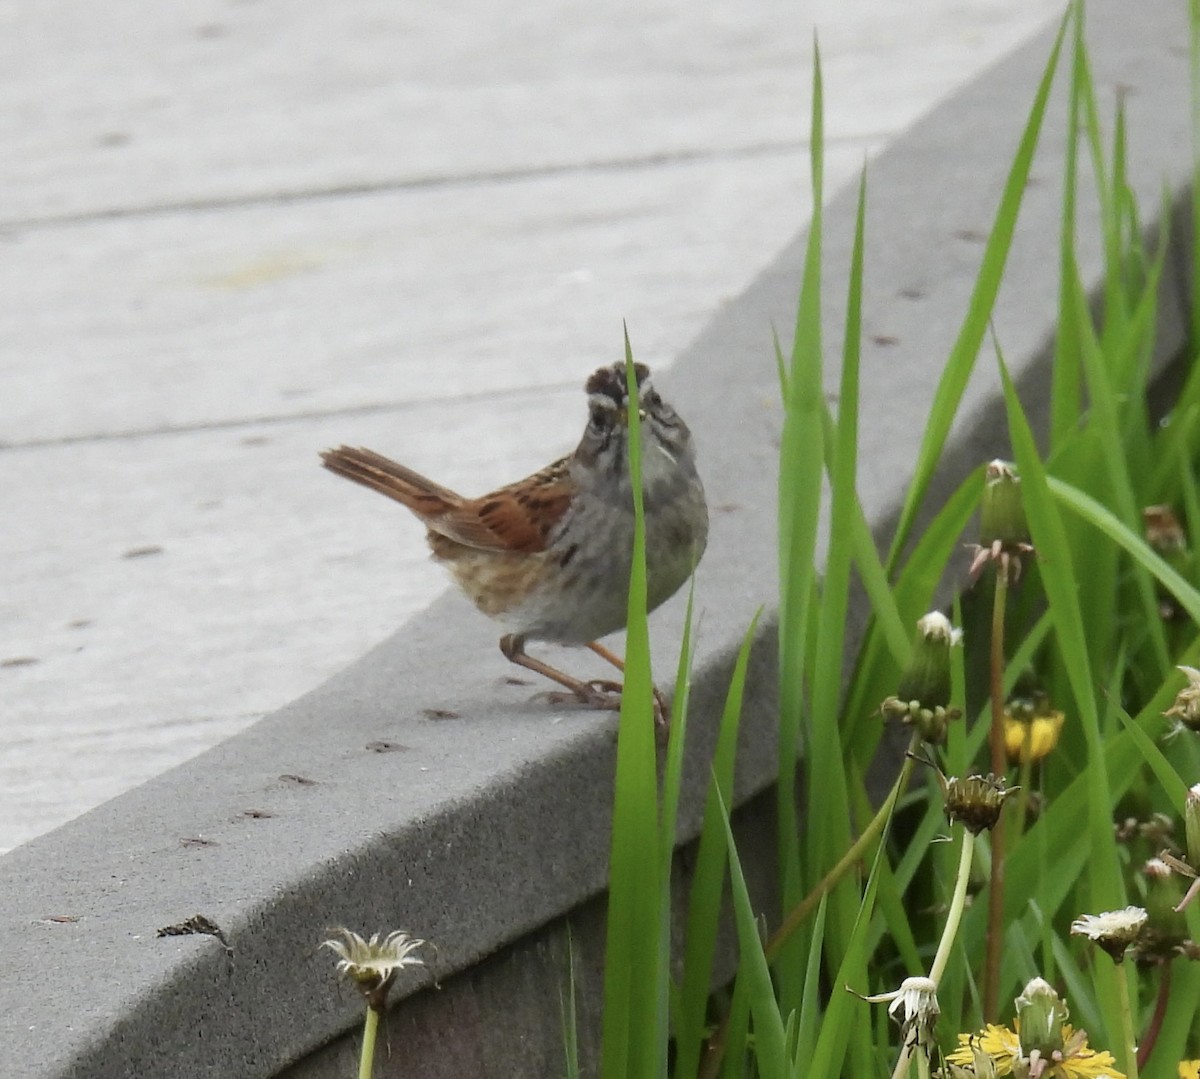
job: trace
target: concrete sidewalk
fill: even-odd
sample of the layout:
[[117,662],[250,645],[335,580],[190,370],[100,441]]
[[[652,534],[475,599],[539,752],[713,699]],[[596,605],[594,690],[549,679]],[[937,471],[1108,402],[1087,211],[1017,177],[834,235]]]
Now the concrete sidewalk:
[[[413,521],[318,469],[316,451],[340,440],[372,446],[471,494],[527,473],[573,445],[583,422],[582,381],[594,367],[620,357],[623,318],[641,360],[666,365],[725,298],[737,292],[805,222],[811,33],[819,27],[826,80],[827,189],[831,193],[911,120],[1061,10],[1060,0],[922,0],[902,6],[856,2],[785,5],[552,4],[444,10],[379,2],[300,8],[273,0],[199,0],[179,6],[128,0],[93,8],[52,1],[0,7],[0,99],[0,486],[5,512],[0,534],[0,851],[41,833],[229,735],[323,681],[445,588]],[[505,674],[499,653],[479,657]]]

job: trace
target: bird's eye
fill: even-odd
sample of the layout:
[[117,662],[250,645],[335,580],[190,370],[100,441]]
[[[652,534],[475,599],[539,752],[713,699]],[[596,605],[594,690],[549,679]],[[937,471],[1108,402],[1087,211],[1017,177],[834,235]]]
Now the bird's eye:
[[665,402],[655,391],[650,391],[643,399],[644,408],[662,422],[671,423],[674,419],[676,414],[670,405]]
[[602,406],[593,406],[590,410],[590,425],[599,429],[604,429],[612,425],[613,411]]

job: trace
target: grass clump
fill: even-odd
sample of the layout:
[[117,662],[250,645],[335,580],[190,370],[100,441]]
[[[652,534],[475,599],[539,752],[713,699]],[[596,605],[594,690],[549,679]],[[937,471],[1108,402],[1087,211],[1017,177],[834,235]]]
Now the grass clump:
[[[1146,246],[1126,174],[1125,120],[1119,108],[1106,143],[1086,52],[1081,3],[1063,19],[1008,174],[974,289],[936,391],[909,488],[886,552],[876,550],[855,493],[866,175],[860,185],[836,415],[822,394],[822,91],[819,58],[814,70],[812,159],[814,204],[791,348],[777,356],[785,410],[779,490],[778,912],[753,906],[728,821],[739,715],[753,626],[747,635],[724,710],[678,964],[670,956],[669,892],[690,644],[681,655],[675,722],[661,789],[656,774],[642,577],[633,574],[626,706],[620,724],[601,1074],[612,1079],[768,1076],[1171,1076],[1194,1073],[1200,1047],[1197,907],[1180,903],[1200,866],[1200,601],[1190,537],[1199,532],[1200,365],[1191,364],[1165,418],[1149,413],[1158,295],[1168,237]],[[1059,323],[1043,449],[997,347],[1008,423],[1007,438],[940,507],[925,505],[971,372],[985,341],[1055,78],[1065,79],[1071,131],[1056,257],[1060,270]],[[1098,306],[1089,300],[1076,255],[1076,190],[1090,171],[1101,210],[1106,271]],[[908,725],[909,753],[881,806],[869,803],[863,778],[878,752],[884,721]],[[731,984],[711,994],[720,911],[729,898],[741,955]],[[873,616],[844,683],[847,614],[852,579],[866,591]],[[939,582],[968,572],[974,580],[949,618],[936,611]],[[961,553],[961,536],[980,513],[974,555]],[[829,555],[819,575],[815,555],[823,535]]]

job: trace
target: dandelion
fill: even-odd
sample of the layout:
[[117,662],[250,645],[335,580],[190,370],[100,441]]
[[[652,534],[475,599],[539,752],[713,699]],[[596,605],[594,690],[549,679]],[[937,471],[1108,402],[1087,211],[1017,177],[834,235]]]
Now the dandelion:
[[1173,717],[1177,719],[1180,727],[1193,731],[1200,731],[1200,670],[1189,666],[1180,665],[1177,669],[1186,676],[1188,683],[1177,695],[1172,706],[1162,714],[1167,717]]
[[1192,881],[1186,893],[1174,909],[1178,912],[1183,911],[1200,893],[1200,878],[1196,868],[1200,863],[1200,783],[1190,788],[1185,798],[1184,817],[1187,852],[1187,861],[1177,858],[1170,850],[1162,850],[1158,857],[1174,871]]
[[1043,760],[1057,746],[1066,715],[1062,711],[1051,708],[1044,694],[1038,694],[1031,698],[1013,698],[1006,704],[1003,717],[1005,750],[1010,763],[1031,764]]
[[382,1011],[389,991],[399,971],[406,967],[424,965],[424,960],[412,954],[427,943],[402,931],[394,931],[383,937],[377,932],[368,940],[350,930],[343,928],[335,930],[341,939],[328,939],[321,945],[334,951],[340,958],[337,964],[337,973],[354,983],[374,1010]]
[[1019,578],[1022,566],[1022,556],[1033,552],[1023,505],[1019,479],[1014,464],[994,459],[985,470],[985,487],[981,503],[980,540],[974,547],[974,557],[969,571],[974,575],[989,561],[994,561],[1006,580],[1014,582]]
[[962,630],[952,627],[948,617],[936,611],[923,616],[917,623],[918,633],[909,663],[900,680],[896,694],[886,699],[881,706],[881,711],[886,719],[898,719],[914,728],[923,740],[935,745],[945,742],[948,723],[960,715],[960,710],[949,707],[951,692],[950,649],[961,642]]
[[1189,862],[1194,868],[1200,867],[1200,784],[1190,787],[1185,797],[1184,818],[1186,843]]
[[[1086,936],[1100,946],[1116,964],[1122,964],[1128,947],[1137,943],[1147,923],[1148,913],[1143,907],[1129,906],[1121,910],[1108,912],[1097,915],[1082,915],[1071,923],[1071,933]],[[1121,1018],[1124,1058],[1134,1078],[1137,1079],[1137,1056],[1133,1008],[1127,978],[1119,975],[1115,980],[1117,1002]]]
[[946,1058],[944,1070],[940,1074],[946,1079],[996,1079],[998,1072],[996,1064],[992,1057],[981,1048],[979,1035],[959,1035],[960,1043],[966,1038],[966,1043]]
[[394,931],[383,936],[377,932],[368,940],[348,929],[340,928],[333,931],[339,936],[321,943],[340,957],[337,964],[337,973],[353,982],[362,994],[367,1005],[359,1067],[359,1079],[369,1079],[372,1073],[374,1052],[380,1017],[385,1009],[387,995],[399,972],[408,966],[423,966],[425,961],[412,953],[427,943],[402,931]]
[[[1067,1023],[1061,1029],[1063,1048],[1045,1057],[1035,1050],[1028,1056],[1022,1050],[1019,1023],[1014,1021],[1014,1028],[990,1025],[977,1034],[959,1034],[959,1047],[947,1057],[948,1075],[956,1079],[981,1079],[985,1076],[1028,1076],[1039,1075],[1044,1079],[1125,1079],[1124,1073],[1117,1070],[1111,1053],[1090,1049],[1085,1031],[1076,1031]],[[993,1071],[981,1070],[978,1060],[985,1057]]]
[[1128,947],[1136,941],[1148,918],[1147,911],[1140,907],[1128,906],[1122,910],[1106,912],[1097,915],[1085,914],[1073,920],[1070,929],[1071,934],[1086,936],[1104,950],[1116,963],[1121,961]]
[[[1017,1014],[1011,1028],[990,1024],[977,1034],[959,1034],[959,1047],[947,1057],[947,1064],[960,1069],[949,1074],[955,1078],[1011,1075],[1021,1079],[1127,1079],[1117,1068],[1111,1053],[1090,1049],[1085,1031],[1073,1029],[1066,1021],[1069,1015],[1067,1004],[1045,980],[1036,978],[1029,982],[1015,1002]],[[981,1056],[988,1058],[993,1071],[981,1070],[978,1063]]]
[[1018,788],[1006,787],[1004,779],[989,774],[985,776],[976,775],[965,778],[951,777],[942,781],[946,812],[951,819],[962,822],[966,828],[976,835],[983,831],[992,829],[998,821],[1005,802]]
[[898,989],[888,993],[862,997],[868,1003],[889,1003],[888,1012],[892,1019],[900,1025],[903,1038],[907,1041],[910,1035],[915,1035],[915,1043],[920,1046],[931,1046],[933,1030],[940,1014],[936,983],[928,977],[916,976],[906,978]]
[[1169,864],[1161,858],[1151,858],[1142,866],[1142,875],[1146,882],[1145,901],[1148,918],[1145,926],[1135,943],[1136,959],[1141,964],[1162,963],[1191,949],[1185,918],[1178,912],[1184,889]]

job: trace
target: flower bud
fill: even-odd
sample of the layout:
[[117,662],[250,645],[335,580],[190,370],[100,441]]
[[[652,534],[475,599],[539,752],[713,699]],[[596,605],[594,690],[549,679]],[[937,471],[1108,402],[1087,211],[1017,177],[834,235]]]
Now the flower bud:
[[1049,983],[1039,977],[1028,982],[1022,993],[1015,1001],[1022,1057],[1028,1059],[1034,1051],[1038,1051],[1043,1059],[1054,1059],[1054,1054],[1061,1053],[1064,1045],[1062,1027],[1069,1017],[1068,1007]]
[[1025,514],[1019,479],[1014,464],[994,459],[987,467],[985,474],[985,485],[981,506],[980,533],[979,545],[984,548],[991,548],[998,543],[1003,548],[1013,548],[1029,543],[1030,536]]
[[1137,959],[1141,962],[1162,962],[1175,956],[1188,938],[1186,918],[1176,909],[1185,894],[1180,880],[1165,861],[1152,857],[1141,869],[1146,882],[1146,902],[1147,922],[1135,943]]
[[1020,481],[1012,464],[995,459],[986,467],[985,486],[981,501],[980,536],[969,572],[974,575],[989,561],[995,562],[999,576],[1010,583],[1019,579],[1022,567],[1022,555],[1033,552],[1020,489]]
[[1192,786],[1188,791],[1185,800],[1184,818],[1185,826],[1186,846],[1189,864],[1195,871],[1200,872],[1200,784]]
[[948,723],[960,715],[959,710],[948,707],[951,695],[950,649],[961,641],[961,630],[953,628],[945,615],[935,611],[924,616],[917,623],[918,632],[909,663],[901,678],[897,694],[884,700],[881,710],[886,719],[897,718],[918,730],[923,740],[932,744],[944,743]]

